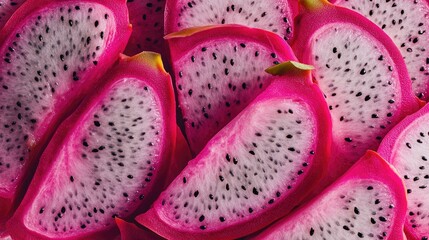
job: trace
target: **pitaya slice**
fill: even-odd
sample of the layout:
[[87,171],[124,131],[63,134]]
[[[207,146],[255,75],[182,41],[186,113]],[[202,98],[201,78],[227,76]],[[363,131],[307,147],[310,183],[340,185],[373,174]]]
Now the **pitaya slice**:
[[183,116],[186,134],[190,147],[194,154],[199,152],[214,135],[243,109],[261,92],[268,86],[272,77],[263,70],[274,64],[284,61],[296,59],[292,51],[285,41],[273,33],[262,30],[236,25],[219,25],[215,26],[189,29],[167,36],[171,55],[179,104]]
[[316,198],[293,213],[262,232],[256,239],[376,239],[398,240],[403,239],[403,227],[406,210],[406,200],[405,191],[402,181],[390,165],[375,152],[368,151],[350,170]]
[[0,30],[1,30],[11,16],[22,4],[25,0],[0,0]]
[[143,51],[152,51],[160,53],[164,56],[167,51],[165,41],[163,38],[164,34],[164,18],[165,0],[127,0],[127,4],[129,11],[130,21],[133,26],[133,30],[127,46],[125,50],[125,54],[134,55]]
[[324,93],[331,112],[333,124],[333,149],[330,164],[330,181],[340,176],[369,149],[375,150],[386,133],[405,116],[416,111],[419,107],[419,102],[412,92],[411,85],[405,64],[399,51],[391,39],[377,26],[361,15],[351,10],[333,5],[324,0],[303,0],[302,4],[306,7],[305,11],[298,21],[299,29],[293,47],[298,58],[304,62],[314,66],[313,76]]
[[121,234],[120,239],[123,240],[162,240],[163,238],[144,228],[133,223],[131,223],[119,218],[115,218],[116,223],[119,229]]
[[264,29],[276,33],[286,40],[292,39],[294,33],[294,19],[298,13],[298,0],[266,0],[262,1],[246,0],[239,1],[223,0],[214,2],[210,1],[167,0],[165,16],[165,33],[169,34],[177,31],[192,27],[204,26],[222,24],[238,24],[256,28]]
[[138,222],[163,237],[170,239],[232,239],[244,236],[266,226],[277,219],[285,215],[303,199],[323,173],[330,143],[330,124],[329,113],[320,90],[311,80],[309,71],[297,71],[304,66],[290,61],[277,67],[296,69],[285,78],[274,82],[232,121],[215,136],[195,159],[191,160],[189,164],[155,202],[150,210],[136,218]]
[[371,20],[384,30],[392,39],[400,50],[405,61],[411,78],[414,92],[418,97],[429,101],[429,56],[426,45],[429,40],[429,21],[427,16],[429,15],[429,2],[426,0],[417,1],[407,0],[397,0],[393,1],[377,0],[368,1],[366,0],[333,0],[332,3],[355,10]]
[[122,59],[117,67],[110,71],[104,85],[93,92],[72,115],[61,124],[42,156],[38,169],[21,204],[6,226],[13,238],[94,239],[105,239],[112,236],[110,230],[116,230],[114,220],[116,216],[127,219],[146,210],[162,189],[164,185],[164,175],[170,162],[171,151],[174,147],[175,131],[175,107],[173,89],[170,77],[163,69],[160,55],[152,53],[143,53],[134,57]]
[[407,117],[399,124],[394,127],[386,136],[383,140],[378,151],[380,154],[396,168],[405,183],[407,189],[408,207],[408,211],[406,225],[406,231],[410,239],[422,240],[429,238],[429,200],[428,195],[429,191],[427,187],[429,183],[429,166],[428,162],[429,157],[428,142],[426,139],[429,134],[429,105],[426,106],[414,114]]
[[96,84],[99,78],[116,60],[120,52],[124,49],[131,30],[128,21],[126,5],[122,0],[107,1],[95,0],[76,1],[72,0],[28,0],[14,14],[7,25],[0,31],[0,117],[0,203],[0,224],[6,219],[15,200],[19,200],[19,195],[25,188],[22,184],[27,178],[31,178],[33,169],[43,148],[59,123],[71,109],[75,108],[86,92]]

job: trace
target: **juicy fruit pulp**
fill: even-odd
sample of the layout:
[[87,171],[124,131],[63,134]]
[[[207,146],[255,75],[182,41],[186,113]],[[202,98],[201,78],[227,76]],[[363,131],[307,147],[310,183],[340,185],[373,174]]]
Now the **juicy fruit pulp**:
[[429,13],[429,6],[428,1],[414,1],[404,0],[388,1],[376,0],[372,1],[360,0],[334,0],[333,3],[342,6],[352,9],[359,12],[382,28],[392,39],[399,48],[406,63],[413,87],[414,93],[420,98],[427,100],[429,99],[429,55],[426,50],[426,44],[429,40],[429,22],[426,17]]
[[0,0],[0,31],[6,23],[10,17],[16,10],[25,0]]
[[148,208],[153,198],[160,192],[163,185],[163,178],[169,164],[175,136],[175,109],[173,91],[169,75],[163,71],[160,56],[152,53],[143,53],[132,58],[123,59],[116,68],[111,70],[106,85],[92,93],[91,97],[86,99],[74,114],[62,123],[42,156],[39,167],[22,203],[9,223],[9,230],[13,237],[21,237],[25,234],[43,238],[47,237],[56,238],[61,237],[86,238],[95,237],[98,232],[106,237],[106,230],[114,228],[114,216],[127,218]]
[[179,104],[184,120],[186,134],[192,151],[197,154],[213,136],[242,110],[261,92],[268,86],[272,78],[269,74],[264,72],[265,68],[283,61],[296,59],[291,49],[281,38],[272,33],[261,30],[235,25],[226,25],[213,27],[198,28],[184,31],[167,36],[170,46]]
[[429,158],[427,148],[428,144],[429,126],[428,122],[429,118],[429,105],[426,106],[414,114],[407,117],[399,124],[394,127],[385,138],[381,144],[378,152],[395,167],[402,178],[405,184],[407,191],[408,206],[407,219],[405,227],[407,234],[410,239],[424,239],[429,237],[429,219],[427,216],[429,212],[429,201],[427,197],[428,193],[429,174],[428,170],[429,166],[427,162]]
[[[258,230],[286,214],[308,193],[323,171],[330,139],[329,131],[330,125],[327,107],[323,102],[323,97],[316,86],[310,82],[310,74],[301,72],[273,83],[231,122],[216,135],[196,158],[191,161],[188,165],[161,195],[148,212],[137,217],[137,221],[163,237],[177,239],[213,239],[236,238]],[[310,93],[312,98],[306,97]]]
[[293,47],[298,58],[304,62],[315,67],[313,75],[325,95],[331,112],[333,124],[333,153],[330,170],[331,179],[335,179],[343,173],[368,149],[376,149],[386,133],[405,116],[419,109],[418,102],[411,90],[411,85],[404,62],[396,46],[382,30],[359,14],[347,9],[335,6],[322,0],[303,0],[308,10],[300,17],[299,24],[306,27],[299,31]]
[[404,187],[400,179],[391,167],[379,156],[373,152],[369,152],[360,160],[343,176],[316,198],[287,217],[262,232],[256,239],[308,239],[312,238],[319,239],[389,239],[394,240],[403,239],[402,225],[406,212],[406,201]]
[[[15,24],[7,24],[0,33],[0,53],[1,57],[0,66],[0,113],[1,117],[0,142],[0,203],[4,206],[11,205],[18,191],[22,191],[25,187],[19,187],[26,176],[32,176],[32,168],[37,161],[39,154],[56,127],[69,110],[76,106],[89,88],[98,81],[99,77],[114,63],[115,59],[125,46],[130,30],[127,21],[126,5],[120,1],[110,1],[106,3],[98,1],[44,1],[27,1],[9,20]],[[0,211],[4,217],[10,207],[4,207]]]
[[238,1],[224,0],[215,2],[209,1],[197,1],[172,0],[167,1],[165,21],[165,30],[166,34],[192,27],[221,24],[238,24],[267,30],[276,33],[286,40],[293,38],[293,20],[298,13],[298,2],[295,0],[283,0],[279,1],[267,0],[263,1],[245,0]]

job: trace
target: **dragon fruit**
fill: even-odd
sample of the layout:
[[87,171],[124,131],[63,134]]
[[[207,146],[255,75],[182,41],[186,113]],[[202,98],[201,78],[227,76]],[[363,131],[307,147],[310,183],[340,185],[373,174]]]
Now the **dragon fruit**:
[[11,16],[19,7],[25,0],[0,0],[0,30],[1,30]]
[[144,228],[133,223],[131,223],[119,218],[115,218],[115,221],[117,225],[120,230],[120,239],[123,240],[162,240],[163,238]]
[[383,140],[378,151],[381,155],[395,167],[404,181],[407,190],[408,206],[408,211],[405,228],[409,239],[416,239],[420,240],[429,238],[429,201],[427,197],[428,193],[429,173],[427,169],[429,169],[428,159],[429,159],[427,147],[428,142],[426,139],[429,134],[428,129],[429,109],[429,105],[426,106],[414,114],[407,117],[399,124],[394,127],[386,136]]
[[167,36],[172,60],[178,98],[180,109],[183,116],[186,134],[190,147],[194,154],[199,152],[212,137],[241,111],[253,99],[268,86],[272,77],[263,70],[274,64],[284,61],[296,59],[292,51],[285,41],[273,33],[262,30],[236,25],[221,25],[216,26],[188,29]]
[[226,0],[213,2],[211,1],[202,1],[170,0],[166,2],[165,25],[165,31],[167,34],[188,28],[193,27],[223,24],[239,24],[251,27],[263,29],[273,32],[277,34],[286,40],[290,40],[293,36],[294,30],[294,19],[298,13],[298,0],[270,0],[258,1],[250,0],[238,1]]
[[150,210],[136,217],[136,221],[159,235],[168,239],[231,239],[238,238],[262,228],[286,214],[302,200],[320,178],[326,163],[330,140],[330,119],[326,104],[318,87],[311,81],[310,72],[305,70],[307,66],[292,62],[287,62],[275,68],[292,69],[287,76],[275,81],[230,123],[211,139],[207,145],[195,159],[191,160],[189,164],[155,202]]
[[333,149],[329,168],[330,172],[329,182],[340,176],[369,149],[375,150],[387,132],[405,116],[418,110],[419,102],[412,92],[411,84],[404,61],[392,40],[377,26],[361,15],[351,10],[333,5],[324,0],[302,0],[306,12],[297,20],[299,26],[294,44],[292,46],[298,58],[303,62],[314,66],[313,76],[324,93],[331,112],[333,125]]
[[163,38],[164,34],[164,18],[165,0],[127,0],[127,4],[129,11],[130,21],[133,26],[133,30],[127,46],[125,50],[125,54],[132,55],[138,54],[142,51],[152,51],[160,53],[164,56],[167,51],[165,41]]
[[99,78],[116,60],[120,52],[124,49],[131,30],[128,22],[126,4],[121,0],[108,1],[92,0],[81,1],[67,0],[28,0],[18,9],[0,33],[0,116],[0,146],[0,224],[10,215],[10,211],[19,200],[25,189],[24,185],[31,177],[42,150],[60,122],[70,111],[76,107],[86,92],[96,84]]
[[406,199],[404,186],[400,178],[390,165],[375,152],[369,151],[345,174],[315,199],[300,208],[293,213],[262,232],[256,239],[355,239],[383,239],[396,240],[403,239],[403,228],[406,211]]
[[146,210],[162,189],[164,183],[164,179],[174,146],[175,132],[175,107],[173,89],[170,77],[163,69],[160,55],[146,52],[134,57],[121,59],[119,65],[110,71],[104,85],[94,89],[90,97],[85,99],[76,111],[61,124],[43,154],[38,168],[23,201],[7,224],[7,229],[13,237],[19,239],[30,236],[38,239],[53,238],[106,239],[116,228],[114,217],[129,219]]
[[412,81],[413,90],[418,97],[425,100],[429,100],[429,54],[426,50],[426,44],[429,40],[429,23],[427,16],[429,13],[429,2],[425,0],[420,1],[404,0],[387,1],[377,0],[369,1],[363,0],[333,0],[332,3],[355,10],[371,20],[384,30],[392,39],[400,50],[405,61]]

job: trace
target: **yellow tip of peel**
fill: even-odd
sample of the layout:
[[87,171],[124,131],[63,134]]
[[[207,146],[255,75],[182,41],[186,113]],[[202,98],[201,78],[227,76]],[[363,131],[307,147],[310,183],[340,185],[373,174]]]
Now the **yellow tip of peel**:
[[119,54],[121,55],[119,56],[121,61],[137,61],[159,70],[166,73],[161,56],[159,53],[147,51],[145,51],[130,57],[123,54]]
[[294,61],[288,61],[273,66],[268,68],[265,70],[266,72],[276,76],[280,75],[284,75],[290,73],[300,72],[305,71],[310,71],[314,69],[314,67],[310,65],[305,64]]
[[168,40],[169,39],[186,37],[190,36],[198,32],[214,28],[218,27],[215,25],[209,25],[211,26],[207,26],[193,27],[189,28],[176,32],[168,34],[169,35],[164,36],[164,39]]
[[300,4],[306,9],[310,11],[317,10],[322,8],[326,5],[330,5],[330,3],[326,0],[299,0]]

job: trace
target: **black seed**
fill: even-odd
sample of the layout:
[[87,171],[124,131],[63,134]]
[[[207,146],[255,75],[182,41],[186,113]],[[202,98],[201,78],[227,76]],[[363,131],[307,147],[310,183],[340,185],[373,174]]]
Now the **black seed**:
[[366,74],[366,70],[363,68],[362,70],[361,68],[360,75],[362,75]]
[[352,139],[349,137],[348,137],[344,139],[346,140],[344,141],[348,142],[352,142]]
[[314,230],[315,229],[311,228],[309,233],[311,237],[312,235],[313,237],[314,231]]
[[370,220],[372,224],[375,224],[376,222],[372,217],[371,220]]
[[200,223],[201,222],[204,221],[205,218],[204,215],[201,215],[199,218]]
[[198,197],[199,193],[198,189],[197,191],[194,192],[194,197]]
[[248,152],[252,155],[255,155],[255,152],[251,150],[251,151]]
[[189,96],[191,96],[193,92],[193,90],[191,88],[188,92]]
[[183,177],[183,183],[186,183],[187,181],[186,177]]
[[356,214],[360,214],[360,212],[358,208],[356,206],[354,209],[354,213]]
[[94,124],[96,127],[100,127],[101,125],[99,121],[94,121]]
[[242,43],[239,45],[243,48],[245,48],[247,46],[243,43]]
[[85,223],[84,225],[83,223],[81,226],[82,229],[85,229],[86,227]]
[[74,182],[74,177],[72,176],[70,176],[70,181],[73,182]]
[[226,67],[224,71],[225,75],[228,75],[229,73],[229,69],[227,68]]
[[373,187],[372,186],[368,186],[367,189],[368,190],[373,190]]
[[207,50],[207,49],[208,48],[204,47],[201,49],[203,53],[204,52]]
[[221,217],[219,218],[220,222],[224,222],[225,220],[225,218],[223,217]]
[[42,214],[44,211],[44,207],[42,207],[41,209],[40,207],[39,214]]
[[206,228],[207,227],[203,225],[201,226],[200,227],[201,230],[205,230]]
[[357,233],[357,234],[359,238],[363,238],[365,236],[360,232]]
[[406,145],[410,150],[411,148],[411,147],[410,143],[407,142]]
[[252,191],[254,193],[252,194],[258,195],[259,194],[258,190],[254,187]]
[[380,221],[385,222],[387,221],[385,217],[381,216],[379,218]]
[[249,213],[252,213],[254,211],[252,210],[254,209],[250,208],[248,209]]

